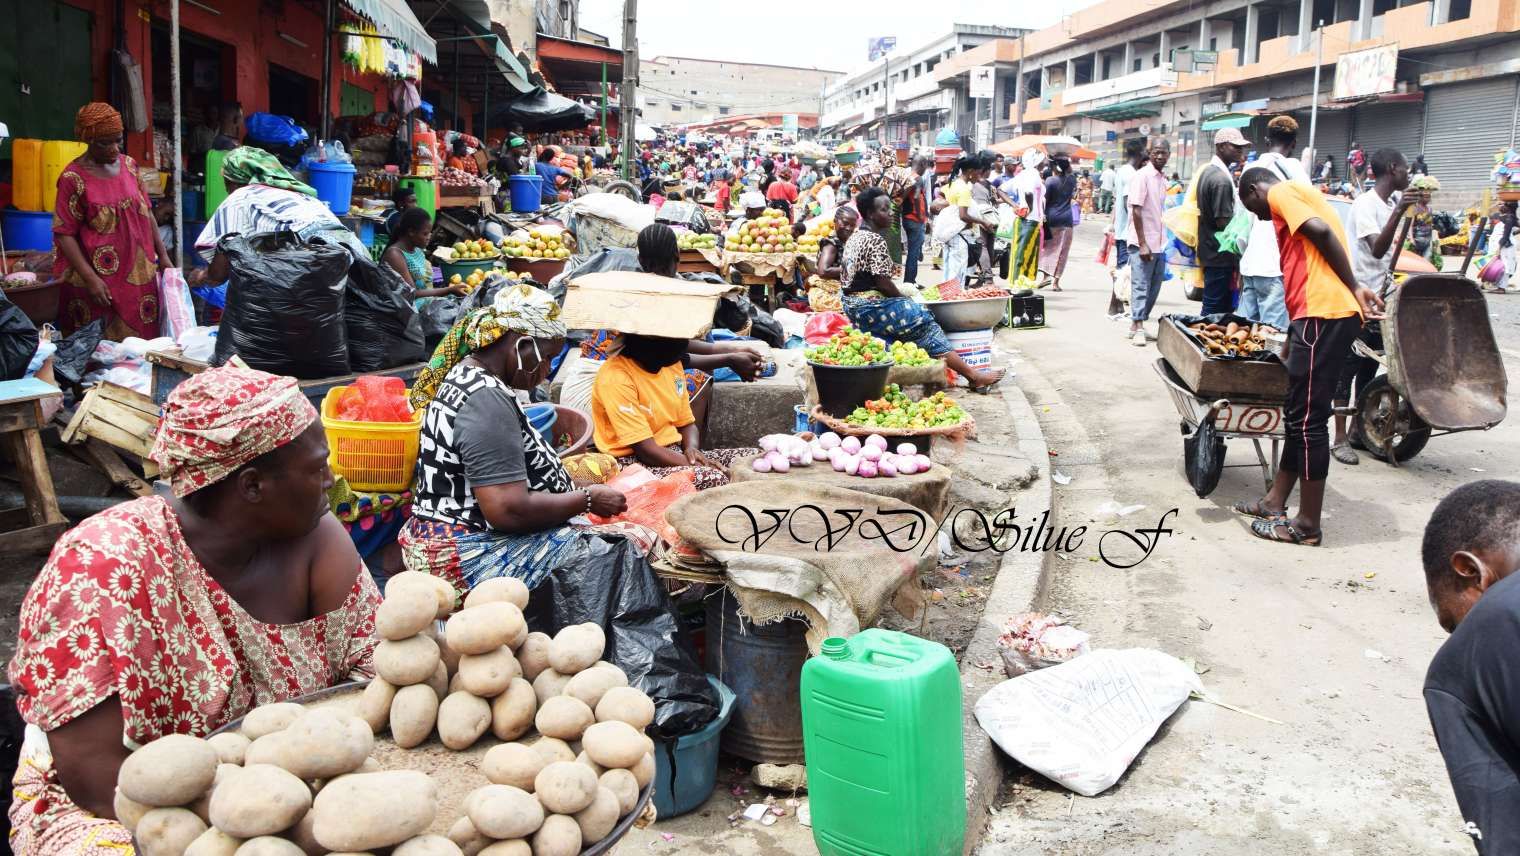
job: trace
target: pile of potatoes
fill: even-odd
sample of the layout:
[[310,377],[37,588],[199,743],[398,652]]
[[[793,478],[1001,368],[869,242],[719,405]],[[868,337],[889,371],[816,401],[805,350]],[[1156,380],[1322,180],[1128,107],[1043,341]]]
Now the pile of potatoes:
[[[528,632],[522,612],[529,592],[518,579],[489,580],[472,590],[457,613],[453,588],[437,577],[409,572],[392,577],[376,616],[375,679],[365,688],[353,716],[336,707],[308,708],[288,703],[258,707],[244,718],[240,732],[197,738],[174,734],[145,745],[122,765],[115,810],[149,856],[303,856],[368,853],[389,849],[394,856],[571,856],[606,837],[654,776],[653,742],[643,733],[654,717],[654,705],[616,666],[601,660],[606,636],[596,624],[573,625],[553,636]],[[397,747],[414,749],[436,733],[443,745],[457,752],[471,747],[489,730],[501,743],[486,751],[479,768],[490,784],[471,792],[447,837],[425,834],[437,818],[439,792],[425,772],[381,769],[372,756],[376,735],[388,728]]]

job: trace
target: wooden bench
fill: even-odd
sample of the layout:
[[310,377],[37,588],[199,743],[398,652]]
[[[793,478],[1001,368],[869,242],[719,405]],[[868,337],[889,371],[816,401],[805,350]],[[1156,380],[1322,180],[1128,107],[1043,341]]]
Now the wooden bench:
[[44,425],[41,402],[61,395],[61,391],[39,380],[33,379],[0,382],[0,432],[14,459],[25,503],[23,507],[0,512],[0,527],[12,530],[0,533],[0,552],[30,553],[48,551],[70,524],[61,512],[39,432]]

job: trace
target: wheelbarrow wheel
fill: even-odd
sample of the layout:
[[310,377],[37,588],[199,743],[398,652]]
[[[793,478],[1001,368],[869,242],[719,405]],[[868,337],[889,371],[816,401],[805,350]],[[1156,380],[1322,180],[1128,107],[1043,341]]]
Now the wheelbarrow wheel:
[[1379,375],[1369,382],[1358,398],[1357,411],[1350,427],[1351,437],[1375,459],[1396,464],[1412,459],[1422,450],[1430,438],[1432,429],[1413,411],[1409,404],[1388,381],[1386,375]]
[[1204,420],[1192,434],[1184,439],[1184,465],[1188,481],[1199,498],[1207,497],[1217,487],[1225,462],[1226,452],[1224,439],[1219,436],[1212,420]]
[[1198,302],[1202,301],[1204,293],[1202,287],[1187,286],[1185,289],[1185,295],[1188,300]]

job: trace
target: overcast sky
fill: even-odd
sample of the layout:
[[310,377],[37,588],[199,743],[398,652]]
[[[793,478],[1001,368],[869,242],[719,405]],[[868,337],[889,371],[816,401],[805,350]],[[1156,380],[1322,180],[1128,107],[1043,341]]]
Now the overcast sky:
[[[851,71],[867,64],[867,39],[878,36],[896,36],[901,49],[917,48],[948,32],[953,23],[987,24],[1038,29],[1058,22],[1062,15],[1091,4],[1096,0],[1045,0],[1035,3],[997,3],[984,0],[770,0],[761,3],[736,0],[639,0],[638,33],[641,56],[671,55]],[[621,46],[623,0],[580,0],[580,26],[608,37],[614,46]]]

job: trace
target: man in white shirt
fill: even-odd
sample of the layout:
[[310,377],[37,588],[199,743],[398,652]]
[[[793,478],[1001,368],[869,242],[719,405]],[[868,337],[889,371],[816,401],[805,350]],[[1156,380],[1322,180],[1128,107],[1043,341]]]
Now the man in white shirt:
[[[1374,182],[1373,190],[1358,195],[1352,205],[1350,235],[1352,269],[1358,285],[1380,294],[1391,269],[1398,226],[1407,210],[1422,199],[1422,194],[1403,194],[1409,183],[1408,166],[1404,157],[1397,149],[1383,148],[1372,154],[1370,166]],[[1375,360],[1357,355],[1353,350],[1347,357],[1337,388],[1333,406],[1339,408],[1354,400],[1375,375],[1378,365]],[[1342,464],[1359,464],[1359,457],[1348,441],[1346,430],[1347,417],[1336,415],[1331,456]],[[1364,327],[1359,338],[1376,348],[1382,348],[1380,327]]]
[[[1275,225],[1271,219],[1262,220],[1253,216],[1253,226],[1240,261],[1241,287],[1236,314],[1271,326],[1286,333],[1289,324]],[[1297,141],[1298,124],[1291,116],[1283,115],[1272,118],[1267,127],[1267,150],[1257,158],[1254,165],[1268,169],[1285,181],[1299,181],[1312,185],[1302,163],[1292,157]]]
[[1128,265],[1128,244],[1126,236],[1130,214],[1127,199],[1128,188],[1135,174],[1148,160],[1145,139],[1137,137],[1126,141],[1124,145],[1125,162],[1116,170],[1114,180],[1113,233],[1116,239],[1116,266],[1122,268]]
[[1116,174],[1111,165],[1105,164],[1099,176],[1099,188],[1098,213],[1110,214],[1113,210]]

